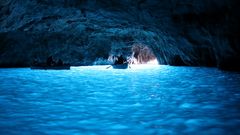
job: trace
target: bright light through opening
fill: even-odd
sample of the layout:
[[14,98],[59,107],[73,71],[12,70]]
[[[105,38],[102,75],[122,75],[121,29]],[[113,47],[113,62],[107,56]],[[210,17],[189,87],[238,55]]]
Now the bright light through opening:
[[[134,69],[150,68],[155,67],[160,64],[159,63],[157,59],[157,58],[150,47],[147,45],[139,43],[136,43],[132,45],[131,50],[131,55],[129,52],[130,50],[129,50],[124,53],[124,50],[120,50],[120,51],[116,49],[116,50],[112,52],[113,54],[109,56],[108,60],[111,61],[112,65],[113,65],[112,68],[119,69],[126,69],[127,67],[128,66],[129,69],[133,68]],[[126,63],[128,63],[129,64],[126,67]],[[108,69],[112,66],[110,66],[106,68]]]
[[132,48],[132,54],[133,62],[132,60],[131,64],[136,65],[143,65],[141,64],[148,65],[157,65],[159,64],[157,59],[153,52],[148,46],[141,44],[134,44]]
[[152,60],[151,60],[146,63],[149,65],[159,65],[158,60],[156,59]]

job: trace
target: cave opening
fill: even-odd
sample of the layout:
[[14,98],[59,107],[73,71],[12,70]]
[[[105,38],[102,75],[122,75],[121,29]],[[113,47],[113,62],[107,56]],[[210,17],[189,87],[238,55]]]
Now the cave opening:
[[149,46],[141,43],[135,43],[131,45],[119,48],[112,48],[112,49],[108,58],[108,61],[113,64],[117,61],[120,56],[122,56],[124,57],[124,61],[131,65],[159,65],[159,63],[156,56],[155,55],[152,50]]
[[152,64],[157,65],[159,64],[157,58],[154,54],[151,48],[146,45],[139,43],[138,44],[134,44],[131,49],[132,53],[131,60],[131,64]]

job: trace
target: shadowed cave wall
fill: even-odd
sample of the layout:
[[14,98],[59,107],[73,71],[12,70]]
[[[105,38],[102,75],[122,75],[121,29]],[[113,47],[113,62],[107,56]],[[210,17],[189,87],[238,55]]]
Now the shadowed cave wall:
[[135,44],[143,44],[152,49],[160,64],[198,66],[212,66],[230,70],[239,70],[240,66],[239,23],[239,2],[236,0],[141,0],[113,0],[109,1],[103,0],[0,0],[0,67],[14,67],[29,66],[34,57],[44,62],[49,55],[53,55],[56,58],[60,58],[72,65],[92,65],[98,58],[106,59],[111,55],[119,53],[126,55],[131,55],[131,47]]

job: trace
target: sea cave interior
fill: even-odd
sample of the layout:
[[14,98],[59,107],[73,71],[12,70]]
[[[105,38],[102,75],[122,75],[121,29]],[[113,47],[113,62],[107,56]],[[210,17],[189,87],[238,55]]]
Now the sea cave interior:
[[0,131],[0,135],[53,134],[73,134],[96,135],[100,134],[149,135],[155,134],[164,135],[192,134],[209,135],[235,135],[240,134],[240,24],[240,2],[236,0],[0,0]]

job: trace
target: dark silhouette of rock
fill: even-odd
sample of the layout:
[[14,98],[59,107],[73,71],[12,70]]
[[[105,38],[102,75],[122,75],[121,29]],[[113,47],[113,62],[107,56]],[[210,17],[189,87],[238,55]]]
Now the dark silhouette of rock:
[[57,63],[53,60],[53,57],[51,56],[47,58],[46,63],[48,66],[53,66]]
[[63,62],[60,58],[57,63],[57,66],[61,66],[65,64]]

